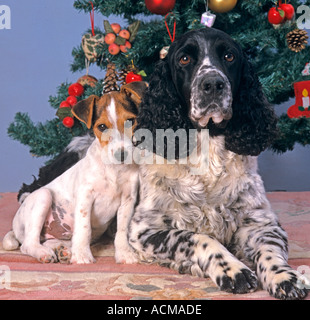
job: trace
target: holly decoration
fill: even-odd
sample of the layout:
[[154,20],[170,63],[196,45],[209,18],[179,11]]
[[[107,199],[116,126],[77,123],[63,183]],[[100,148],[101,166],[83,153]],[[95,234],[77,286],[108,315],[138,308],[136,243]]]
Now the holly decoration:
[[94,87],[98,81],[97,80],[97,79],[91,76],[86,75],[79,78],[77,82],[72,84],[68,87],[68,96],[65,100],[60,103],[59,108],[56,113],[56,114],[62,122],[64,126],[68,128],[72,128],[75,124],[74,117],[71,111],[71,108],[77,103],[84,92],[84,86],[81,84],[88,85]]
[[161,15],[165,15],[173,9],[175,5],[176,0],[145,0],[145,4],[148,10],[153,13],[156,14]]
[[104,37],[104,41],[108,46],[108,50],[111,55],[116,55],[121,52],[126,53],[128,49],[132,48],[132,42],[134,41],[140,25],[140,21],[136,21],[129,25],[127,29],[122,29],[118,23],[114,23],[110,24],[108,20],[104,20],[104,28],[106,33]]

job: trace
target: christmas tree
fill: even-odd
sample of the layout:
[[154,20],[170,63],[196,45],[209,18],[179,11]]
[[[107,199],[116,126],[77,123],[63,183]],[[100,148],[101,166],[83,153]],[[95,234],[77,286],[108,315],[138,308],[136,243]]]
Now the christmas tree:
[[[88,14],[94,10],[102,14],[104,22],[101,29],[92,28],[85,31],[82,43],[73,48],[72,53],[74,60],[71,66],[72,72],[86,70],[89,64],[95,64],[105,72],[109,63],[114,62],[123,82],[127,72],[143,70],[150,75],[162,48],[170,44],[174,35],[178,36],[189,30],[206,27],[201,23],[201,16],[206,10],[207,4],[205,0],[176,0],[162,1],[171,6],[173,14],[155,16],[149,9],[156,2],[151,0],[95,0],[91,2],[87,0],[76,0],[73,8]],[[214,0],[209,0],[208,4],[212,12],[216,17],[213,27],[224,31],[231,35],[240,44],[252,63],[258,75],[268,100],[273,104],[278,104],[285,101],[294,96],[294,83],[301,81],[310,80],[310,76],[303,76],[302,71],[309,60],[310,54],[310,47],[305,44],[306,36],[302,34],[293,20],[283,21],[275,26],[268,21],[268,13],[272,7],[276,11],[281,12],[277,7],[282,1],[260,0],[227,0],[225,5],[232,5],[224,12],[220,12],[224,1]],[[57,95],[49,98],[50,106],[58,112],[56,117],[43,123],[34,124],[27,114],[17,113],[14,122],[8,127],[8,133],[10,137],[30,147],[30,152],[37,156],[49,156],[53,157],[60,153],[73,137],[81,134],[87,130],[78,120],[66,122],[71,116],[70,103],[60,108],[60,104],[67,100],[69,87],[73,84],[64,83],[59,86]],[[310,144],[310,118],[304,117],[293,119],[284,114],[280,117],[278,125],[280,134],[271,148],[279,153],[294,149],[295,142],[304,145]],[[77,100],[83,99],[92,94],[101,95],[103,78],[96,80],[86,76],[78,81],[83,87],[82,92],[77,96]],[[128,33],[122,33],[108,18],[111,14],[122,16],[125,22],[123,27]],[[290,4],[296,9],[302,4],[309,5],[310,1],[303,1],[291,0]],[[117,44],[113,49],[107,42]],[[112,34],[109,38],[105,39],[106,34]],[[139,21],[142,16],[144,21]]]

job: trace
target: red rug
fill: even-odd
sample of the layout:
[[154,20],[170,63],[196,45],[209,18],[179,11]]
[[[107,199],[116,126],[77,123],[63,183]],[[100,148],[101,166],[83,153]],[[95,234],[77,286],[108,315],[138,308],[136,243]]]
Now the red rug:
[[[253,293],[237,295],[221,292],[210,279],[203,279],[187,275],[181,275],[172,270],[154,265],[140,264],[130,265],[116,264],[113,257],[114,253],[113,244],[109,239],[104,242],[91,248],[97,260],[95,264],[83,265],[41,264],[31,257],[21,254],[19,250],[10,252],[4,251],[0,242],[0,299],[74,299],[137,300],[162,300],[166,299],[173,300],[226,300],[230,299],[243,300],[252,300],[273,299],[264,290],[259,290]],[[310,276],[310,192],[288,193],[280,192],[267,194],[273,208],[277,213],[281,223],[289,235],[290,255],[290,266]],[[0,198],[0,241],[11,227],[11,223],[18,206],[15,193],[1,193]]]

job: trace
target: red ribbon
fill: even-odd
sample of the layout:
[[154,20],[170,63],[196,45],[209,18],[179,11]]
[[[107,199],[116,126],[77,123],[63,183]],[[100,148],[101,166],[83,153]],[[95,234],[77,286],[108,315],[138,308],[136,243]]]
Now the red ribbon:
[[90,3],[92,7],[92,9],[90,13],[91,26],[92,30],[92,36],[95,36],[94,27],[94,7],[92,2],[90,0]]
[[[170,12],[166,14],[165,19],[165,23],[169,36],[171,40],[171,42],[174,42],[175,38],[176,28],[176,19],[173,13],[174,12]],[[170,14],[174,16],[174,22],[173,31],[173,35],[171,35],[171,31],[170,33],[169,27],[167,23],[167,18]]]

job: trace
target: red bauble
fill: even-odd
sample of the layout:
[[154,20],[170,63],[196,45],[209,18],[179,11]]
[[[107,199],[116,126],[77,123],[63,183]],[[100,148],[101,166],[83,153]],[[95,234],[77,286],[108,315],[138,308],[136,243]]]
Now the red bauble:
[[294,7],[290,4],[283,3],[285,4],[281,4],[280,7],[285,13],[285,18],[288,20],[292,20],[292,19],[294,16],[295,12]]
[[285,13],[282,9],[274,7],[272,7],[268,12],[268,21],[272,24],[278,24],[282,23],[285,17]]
[[74,96],[69,95],[71,96],[67,97],[66,101],[70,106],[74,106],[77,102],[77,98]]
[[69,101],[68,103],[65,99],[65,101],[62,101],[60,104],[59,108],[71,107],[70,106]]
[[134,72],[130,72],[126,75],[126,79],[125,80],[127,84],[133,82],[138,81],[142,81],[143,79],[141,75],[133,73]]
[[155,14],[164,15],[166,14],[174,8],[176,0],[145,0],[145,2],[147,9],[151,12]]
[[65,117],[62,122],[65,127],[69,128],[73,127],[74,123],[74,119],[71,117]]
[[81,96],[84,92],[84,87],[79,83],[75,83],[71,85],[70,85],[68,89],[68,94],[71,96]]

